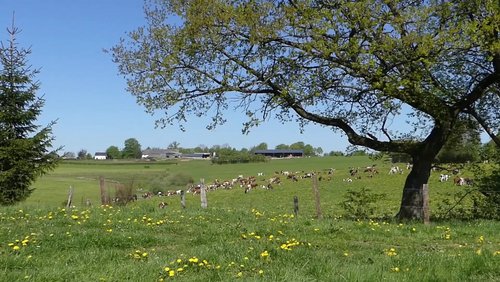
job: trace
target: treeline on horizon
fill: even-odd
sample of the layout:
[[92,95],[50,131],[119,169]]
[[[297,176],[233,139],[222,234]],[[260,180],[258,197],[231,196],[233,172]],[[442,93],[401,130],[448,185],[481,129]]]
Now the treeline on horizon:
[[[168,145],[166,149],[178,152],[182,154],[205,153],[215,154],[216,158],[212,158],[213,163],[221,164],[236,163],[263,162],[268,159],[262,155],[256,155],[254,151],[272,149],[281,150],[302,150],[305,157],[328,156],[370,156],[377,159],[385,158],[389,161],[400,163],[411,162],[411,158],[408,154],[399,153],[377,152],[369,152],[358,147],[349,147],[346,152],[338,151],[331,151],[325,154],[321,147],[315,147],[310,144],[306,144],[301,141],[290,144],[280,144],[271,149],[266,142],[263,142],[250,148],[236,149],[227,144],[219,145],[214,145],[210,147],[202,145],[192,148],[187,148],[181,147],[180,143],[174,141]],[[460,163],[486,161],[490,159],[494,159],[499,152],[492,140],[485,144],[481,144],[479,132],[475,130],[465,130],[461,132],[457,132],[456,136],[452,137],[436,158],[435,163]],[[120,150],[117,146],[109,146],[105,153],[108,159],[140,159],[142,156],[142,145],[134,138],[130,138],[125,140],[123,149]],[[66,159],[93,159],[93,156],[84,149],[75,154],[71,152],[65,152],[62,157]],[[163,148],[147,147],[146,149],[165,149]]]

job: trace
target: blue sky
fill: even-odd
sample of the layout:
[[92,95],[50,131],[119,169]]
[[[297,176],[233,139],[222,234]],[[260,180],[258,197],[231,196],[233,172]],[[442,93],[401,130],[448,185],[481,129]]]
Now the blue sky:
[[102,52],[116,44],[126,33],[144,24],[143,1],[101,0],[77,0],[67,1],[45,0],[2,0],[0,11],[0,41],[5,43],[8,39],[6,28],[11,26],[13,11],[15,15],[15,25],[22,30],[17,39],[21,47],[31,47],[32,53],[27,59],[34,68],[40,68],[41,72],[37,77],[41,84],[39,96],[44,95],[46,102],[37,124],[44,125],[53,120],[57,120],[57,124],[53,126],[56,146],[64,146],[63,152],[69,151],[76,153],[83,148],[92,154],[98,151],[105,151],[111,144],[122,148],[125,140],[129,138],[136,138],[143,147],[166,147],[173,141],[179,142],[181,147],[188,148],[204,145],[208,147],[227,144],[237,149],[253,147],[265,141],[271,149],[280,144],[291,144],[295,142],[302,141],[315,147],[320,147],[326,152],[334,150],[344,151],[348,144],[345,137],[326,128],[318,126],[308,126],[304,134],[300,133],[298,126],[294,123],[282,124],[272,121],[252,130],[249,135],[243,135],[241,131],[244,115],[237,112],[231,112],[227,114],[228,123],[210,132],[205,127],[206,121],[193,117],[186,126],[186,132],[181,132],[176,125],[162,129],[155,129],[154,122],[155,118],[144,112],[143,108],[136,104],[134,97],[126,92],[126,82],[118,73],[116,64],[111,61],[111,55]]

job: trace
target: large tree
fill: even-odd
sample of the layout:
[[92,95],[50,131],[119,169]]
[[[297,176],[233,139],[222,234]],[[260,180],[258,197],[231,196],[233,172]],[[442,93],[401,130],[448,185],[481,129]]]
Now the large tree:
[[436,157],[440,163],[459,163],[474,162],[478,161],[480,157],[481,147],[480,132],[478,124],[473,120],[459,120],[454,130],[441,150]]
[[178,122],[181,128],[189,115],[200,116],[211,114],[209,129],[225,121],[224,115],[231,106],[247,115],[248,121],[243,126],[244,132],[273,117],[283,122],[297,122],[301,128],[310,121],[343,132],[351,144],[387,152],[405,153],[411,156],[414,165],[405,182],[398,217],[402,219],[418,219],[423,217],[422,185],[428,182],[433,161],[453,130],[460,115],[468,115],[476,120],[498,145],[500,141],[495,135],[500,127],[500,51],[499,32],[500,16],[498,0],[460,0],[456,1],[426,0],[372,0],[350,1],[320,0],[248,0],[234,1],[212,0],[149,0],[145,5],[147,25],[132,32],[111,50],[114,59],[128,83],[128,89],[151,114],[160,111],[165,114],[157,122],[162,125]]
[[35,124],[37,118],[41,112],[45,101],[35,95],[40,86],[35,77],[39,71],[31,69],[26,57],[31,53],[30,49],[23,49],[18,46],[16,39],[19,30],[13,26],[7,30],[10,37],[6,44],[0,41],[0,205],[11,205],[24,200],[33,192],[32,184],[37,178],[55,167],[58,159],[57,150],[53,150],[51,144],[54,139],[52,135],[52,123],[44,127]]
[[121,152],[117,146],[111,146],[107,148],[106,153],[107,157],[110,159],[120,159],[121,157]]
[[133,138],[130,138],[124,141],[124,147],[122,151],[122,157],[128,159],[140,159],[142,156],[141,146],[137,139]]

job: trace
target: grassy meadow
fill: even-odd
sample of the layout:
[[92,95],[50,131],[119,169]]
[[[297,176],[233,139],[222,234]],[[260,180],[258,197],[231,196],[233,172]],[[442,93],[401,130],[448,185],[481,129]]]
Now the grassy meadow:
[[[265,163],[214,165],[204,160],[152,162],[118,162],[108,161],[64,162],[54,171],[38,180],[33,186],[36,190],[27,201],[12,207],[0,207],[0,276],[4,281],[283,281],[500,281],[500,223],[496,221],[451,221],[433,220],[429,226],[418,223],[398,223],[390,219],[398,210],[406,174],[388,175],[390,164],[361,157],[325,157],[317,158],[274,160]],[[317,220],[311,179],[301,179],[296,182],[281,176],[282,184],[270,190],[258,188],[246,194],[240,187],[207,192],[208,209],[201,209],[199,196],[186,194],[186,209],[181,208],[179,196],[143,198],[126,206],[100,206],[99,176],[105,178],[111,191],[116,181],[140,190],[139,194],[159,185],[166,190],[186,189],[167,182],[169,176],[188,175],[198,182],[203,178],[207,185],[218,179],[223,181],[240,176],[257,176],[258,182],[263,184],[277,172],[288,171],[300,174],[315,171],[323,173],[331,168],[336,170],[329,181],[326,174],[318,182],[323,218]],[[358,191],[363,188],[386,197],[377,201],[373,219],[350,220],[341,206],[348,191]],[[431,215],[442,200],[461,189],[450,182],[440,183],[436,174],[429,180]],[[349,167],[366,167],[375,164],[380,173],[371,178],[361,172],[361,178],[347,183]],[[70,186],[74,189],[73,208],[63,208]],[[299,214],[295,216],[293,210],[293,196],[299,198]],[[169,204],[163,209],[157,208],[160,201]],[[88,198],[93,206],[85,205]]]

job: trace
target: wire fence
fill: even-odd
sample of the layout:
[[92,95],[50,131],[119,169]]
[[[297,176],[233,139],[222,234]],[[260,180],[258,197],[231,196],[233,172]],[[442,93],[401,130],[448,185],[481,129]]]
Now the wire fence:
[[[482,209],[493,210],[500,214],[500,201],[488,201],[486,205],[482,204],[478,205],[477,200],[478,196],[489,198],[500,198],[500,191],[494,190],[483,190],[473,187],[468,187],[462,191],[447,195],[448,198],[433,204],[432,215],[433,218],[444,218],[456,215],[463,212],[465,217],[471,214],[476,214],[480,213]],[[136,178],[130,178],[117,180],[109,178],[100,177],[99,182],[101,193],[101,205],[113,205],[111,204],[123,205],[144,197],[144,195],[151,197],[157,195],[147,191],[139,191],[145,194],[138,197],[135,193],[137,192],[135,186],[140,185],[141,181]],[[429,203],[430,201],[428,196],[429,190],[429,185],[423,185],[426,187],[416,188],[403,188],[403,198],[407,192],[412,196],[422,197],[415,205],[409,205],[405,204],[398,206],[403,210],[405,209],[414,213],[423,215],[424,221],[428,223],[430,218],[431,210]],[[317,199],[317,216],[320,217],[321,213],[319,209],[319,199]],[[298,210],[295,203],[294,210]]]

